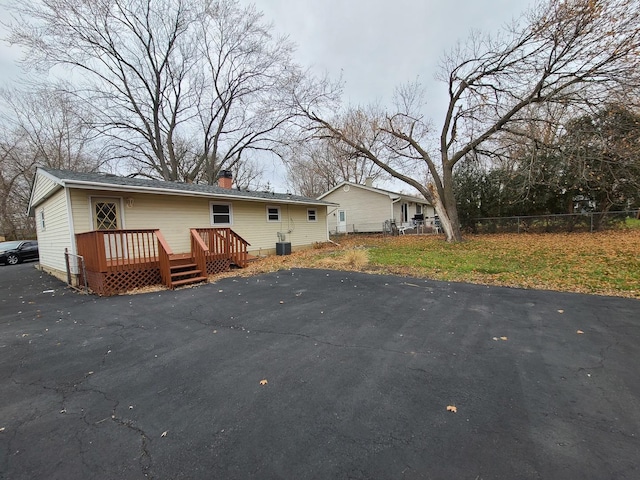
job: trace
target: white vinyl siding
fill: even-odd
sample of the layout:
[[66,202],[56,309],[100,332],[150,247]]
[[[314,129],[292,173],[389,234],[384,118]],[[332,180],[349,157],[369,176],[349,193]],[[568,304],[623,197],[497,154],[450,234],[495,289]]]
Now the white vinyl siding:
[[[274,250],[278,232],[284,232],[294,248],[328,240],[325,223],[326,207],[318,207],[318,223],[307,223],[307,205],[279,205],[281,216],[281,222],[265,222],[265,203],[241,201],[221,202],[213,202],[209,199],[155,194],[127,193],[124,197],[133,199],[131,207],[124,201],[123,216],[126,229],[160,229],[164,237],[174,253],[188,253],[190,249],[190,228],[212,228],[210,203],[226,203],[231,206],[233,224],[231,228],[251,244],[248,251],[267,253]],[[77,233],[93,230],[89,216],[90,208],[88,202],[89,196],[108,196],[108,192],[84,190],[71,190],[73,217]]]
[[307,222],[307,205],[279,205],[281,222],[265,222],[265,209],[264,205],[247,202],[234,202],[234,230],[251,244],[249,251],[255,253],[266,253],[275,250],[275,244],[278,240],[278,232],[285,234],[287,242],[291,242],[293,248],[303,246],[309,246],[317,242],[324,242],[328,240],[326,228],[326,207],[318,207],[318,222]]
[[43,210],[46,212],[46,227],[44,230],[40,222],[36,222],[36,228],[39,245],[40,264],[47,267],[63,272],[67,270],[64,255],[65,248],[71,249],[70,240],[69,221],[67,212],[66,197],[64,190],[59,190],[44,202],[40,208],[39,212]]
[[[384,222],[394,218],[399,226],[403,221],[402,204],[407,204],[407,221],[410,222],[416,213],[416,207],[418,203],[409,198],[404,198],[394,201],[388,193],[378,192],[354,185],[350,185],[347,192],[342,186],[321,199],[321,200],[339,204],[338,208],[333,211],[329,218],[329,230],[334,233],[337,229],[338,211],[345,210],[347,222],[346,228],[349,233],[354,231],[361,232],[380,232]],[[426,218],[433,215],[433,207],[426,205],[426,199],[421,209]]]
[[[349,191],[345,192],[342,187],[323,198],[321,200],[339,204],[339,210],[346,210],[347,226],[347,231],[352,232],[355,224],[356,230],[360,232],[378,232],[382,230],[382,225],[385,220],[389,220],[391,213],[391,199],[388,195],[375,192],[354,186],[350,186]],[[329,216],[329,227],[330,231],[335,232],[337,227],[337,219],[338,211],[336,210]]]
[[48,195],[56,188],[60,188],[54,181],[40,174],[35,177],[36,179],[32,195],[31,202],[32,205],[36,205],[40,201]]

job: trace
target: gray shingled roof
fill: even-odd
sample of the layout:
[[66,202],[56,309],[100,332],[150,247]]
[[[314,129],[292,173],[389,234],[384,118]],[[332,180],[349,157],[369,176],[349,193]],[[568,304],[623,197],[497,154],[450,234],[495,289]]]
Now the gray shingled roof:
[[232,197],[250,200],[278,201],[288,203],[295,203],[321,205],[333,205],[332,203],[306,197],[284,193],[280,193],[231,189],[227,189],[214,185],[187,183],[157,180],[152,179],[124,177],[105,173],[90,173],[44,168],[39,169],[58,179],[64,184],[103,184],[107,188],[122,187],[126,189],[134,189],[138,188],[146,190],[169,191],[174,193],[183,192],[187,195],[192,194],[209,196]]
[[347,181],[343,181],[332,189],[319,196],[319,198],[322,198],[337,190],[345,185],[349,185],[355,187],[378,193],[406,199],[416,202],[431,205],[431,204],[427,199],[413,195],[406,194],[392,191],[375,187],[371,187],[364,185]]

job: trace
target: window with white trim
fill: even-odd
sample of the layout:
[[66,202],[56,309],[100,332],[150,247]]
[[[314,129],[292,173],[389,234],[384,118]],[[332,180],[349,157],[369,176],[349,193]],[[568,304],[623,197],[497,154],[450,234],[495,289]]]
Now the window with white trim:
[[229,203],[213,203],[213,201],[210,205],[211,213],[211,226],[224,226],[233,224],[233,220],[232,205]]
[[44,208],[39,211],[39,219],[41,230],[46,230],[45,225],[45,215]]
[[267,206],[266,209],[267,217],[267,221],[270,222],[280,222],[281,215],[280,212],[280,207],[274,206]]
[[313,208],[309,208],[311,209],[307,209],[307,218],[308,222],[316,222],[317,220],[317,209]]
[[422,205],[420,204],[416,204],[416,214],[422,214]]

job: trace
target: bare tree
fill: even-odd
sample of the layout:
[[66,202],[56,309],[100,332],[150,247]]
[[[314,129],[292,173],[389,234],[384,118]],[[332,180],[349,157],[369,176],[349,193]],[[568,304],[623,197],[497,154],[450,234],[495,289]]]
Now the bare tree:
[[296,145],[285,157],[285,162],[287,166],[289,183],[295,192],[308,197],[315,198],[344,181],[359,183],[364,183],[367,178],[374,180],[383,178],[386,174],[383,170],[360,155],[351,151],[345,150],[340,142],[329,138],[314,141],[310,140]]
[[6,89],[1,92],[4,113],[1,117],[0,145],[0,221],[3,232],[14,238],[34,235],[33,224],[26,214],[33,178],[37,166],[80,171],[93,171],[109,159],[108,152],[100,142],[96,141],[85,109],[71,96],[60,89],[54,90],[40,86],[28,90]]
[[264,171],[263,165],[254,158],[248,158],[241,162],[236,162],[231,169],[234,184],[238,190],[257,190],[261,188],[261,178],[263,177]]
[[292,57],[293,46],[286,38],[273,38],[271,28],[253,6],[241,8],[236,0],[41,0],[35,3],[27,2],[16,10],[17,19],[11,27],[11,40],[28,48],[27,62],[45,68],[60,66],[72,69],[74,78],[79,80],[75,92],[100,113],[100,121],[97,126],[103,134],[110,136],[134,162],[133,168],[144,174],[175,180],[215,182],[219,170],[232,168],[250,151],[274,152],[274,145],[285,135],[296,112],[289,97],[292,91],[302,89],[307,79]]
[[[449,101],[437,139],[431,141],[429,124],[423,113],[423,104],[420,86],[415,84],[400,88],[396,94],[395,110],[371,113],[360,109],[352,109],[336,119],[324,115],[310,103],[300,102],[302,108],[320,131],[339,140],[393,176],[418,189],[436,208],[448,241],[462,240],[453,187],[453,169],[458,162],[478,149],[491,150],[496,136],[506,131],[518,136],[521,124],[530,120],[531,105],[552,104],[572,105],[602,103],[613,94],[622,94],[638,84],[640,40],[640,4],[634,0],[548,0],[542,2],[495,36],[472,35],[466,44],[460,45],[444,57],[439,78],[446,83]],[[415,160],[424,163],[430,172],[431,183],[425,185],[406,169],[413,168]]]

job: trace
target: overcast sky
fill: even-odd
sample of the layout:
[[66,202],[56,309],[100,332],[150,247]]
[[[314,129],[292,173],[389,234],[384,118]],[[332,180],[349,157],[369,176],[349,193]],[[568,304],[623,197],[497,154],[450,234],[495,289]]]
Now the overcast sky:
[[[337,79],[341,74],[345,84],[345,103],[362,104],[378,101],[385,103],[390,99],[396,86],[419,78],[427,87],[428,112],[436,125],[440,124],[445,103],[445,86],[433,80],[441,55],[460,41],[465,41],[472,29],[488,32],[495,31],[515,17],[519,16],[530,4],[528,0],[293,0],[262,0],[253,3],[265,14],[265,18],[273,23],[277,33],[288,35],[297,45],[297,61],[303,65],[311,67],[319,73],[326,72]],[[20,57],[20,50],[3,42],[0,46],[0,85],[4,86],[20,80],[21,74],[15,63]],[[7,19],[6,8],[0,7],[0,19]],[[0,25],[0,38],[7,34]],[[247,0],[240,1],[245,4],[252,3]]]
[[298,61],[304,65],[308,65],[337,77],[342,74],[345,81],[345,101],[357,104],[389,100],[396,86],[418,78],[428,86],[430,96],[436,97],[444,91],[444,86],[434,84],[433,78],[442,54],[467,37],[472,30],[495,31],[525,10],[529,4],[528,0],[327,0],[317,1],[283,0],[264,0],[255,4],[274,25],[279,33],[287,34],[298,46]]

